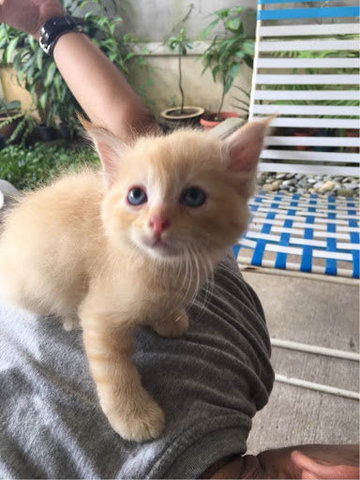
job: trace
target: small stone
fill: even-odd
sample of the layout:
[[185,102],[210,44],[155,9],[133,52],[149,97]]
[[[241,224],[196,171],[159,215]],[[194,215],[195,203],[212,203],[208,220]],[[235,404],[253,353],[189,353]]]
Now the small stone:
[[297,182],[293,179],[288,179],[290,180],[286,180],[282,182],[282,185],[283,187],[288,186],[294,186],[296,183]]
[[359,186],[357,183],[344,183],[343,186],[344,189],[355,190],[360,187]]
[[295,193],[296,192],[296,188],[292,186],[289,187],[289,192],[291,193]]
[[305,178],[301,179],[298,183],[299,187],[306,188],[309,184],[307,179]]
[[291,179],[295,177],[295,174],[291,173],[287,173],[285,178],[287,179]]
[[[324,184],[317,188],[317,192],[321,194],[324,194],[333,190],[336,185],[335,182],[331,181],[328,181],[324,183]],[[315,187],[316,189],[316,184]]]
[[284,173],[278,173],[275,178],[278,180],[281,180],[285,178],[286,176],[286,174]]
[[298,188],[297,193],[301,194],[305,194],[306,193],[306,189],[304,188]]
[[351,197],[355,196],[355,192],[352,190],[343,189],[339,189],[338,191],[337,189],[337,195],[340,196]]
[[317,183],[316,182],[316,179],[313,177],[311,177],[307,179],[308,181],[308,183],[313,184]]
[[295,177],[296,180],[300,180],[305,176],[302,174],[296,174]]
[[275,191],[279,190],[280,187],[282,183],[282,180],[278,180],[274,181],[271,185],[273,189],[273,191]]
[[342,183],[348,183],[353,181],[353,177],[345,177],[344,179],[343,177]]
[[273,191],[272,185],[270,184],[264,184],[262,188],[262,190],[266,192],[270,192]]
[[313,185],[314,190],[315,189],[316,190],[323,186],[324,184],[324,182],[320,181],[319,181],[317,182]]

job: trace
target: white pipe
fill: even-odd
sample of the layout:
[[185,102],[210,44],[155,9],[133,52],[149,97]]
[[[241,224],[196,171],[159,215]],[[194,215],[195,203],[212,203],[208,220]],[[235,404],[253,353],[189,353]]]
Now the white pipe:
[[301,387],[317,391],[322,392],[353,399],[360,400],[360,394],[357,392],[350,391],[311,382],[295,378],[290,378],[282,375],[276,374],[275,376],[275,380],[281,383],[283,383]]
[[273,346],[283,348],[311,353],[349,360],[360,361],[360,354],[355,352],[351,352],[327,348],[314,345],[310,345],[302,343],[279,339],[271,338],[271,343]]

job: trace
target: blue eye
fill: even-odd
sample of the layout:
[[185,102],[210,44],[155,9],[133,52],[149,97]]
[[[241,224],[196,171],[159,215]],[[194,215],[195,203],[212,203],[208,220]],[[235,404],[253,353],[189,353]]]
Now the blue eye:
[[147,197],[146,193],[142,188],[138,187],[131,188],[127,196],[127,200],[130,205],[137,206],[143,204],[147,202]]
[[202,206],[205,202],[206,198],[206,193],[201,189],[197,187],[191,187],[183,192],[180,199],[180,203],[187,206],[192,207],[198,207]]

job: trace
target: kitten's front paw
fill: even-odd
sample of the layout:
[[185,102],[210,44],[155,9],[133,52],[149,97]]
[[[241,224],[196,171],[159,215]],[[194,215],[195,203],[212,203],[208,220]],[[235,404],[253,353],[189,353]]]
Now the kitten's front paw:
[[134,405],[134,408],[126,413],[123,411],[118,414],[114,413],[109,413],[107,417],[113,429],[123,438],[130,441],[141,442],[158,438],[164,430],[165,424],[165,417],[163,412],[159,406],[152,399],[144,405]]
[[68,315],[70,316],[63,317],[62,322],[63,320],[63,327],[66,331],[79,330],[81,329],[79,318],[78,319],[77,315],[72,316]]
[[189,326],[189,320],[185,310],[181,310],[183,311],[178,312],[171,318],[165,320],[161,322],[155,323],[153,324],[153,328],[159,335],[167,337],[178,337],[188,330]]

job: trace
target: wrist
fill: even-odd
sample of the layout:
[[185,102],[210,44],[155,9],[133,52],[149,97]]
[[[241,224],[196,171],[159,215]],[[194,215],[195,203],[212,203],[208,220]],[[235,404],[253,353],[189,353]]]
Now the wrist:
[[43,51],[52,57],[55,45],[60,38],[64,35],[68,33],[78,33],[83,31],[83,23],[82,19],[78,18],[71,17],[70,15],[60,15],[62,16],[51,17],[42,27],[40,33],[39,43]]
[[50,20],[55,17],[59,17],[60,16],[65,15],[65,11],[59,4],[56,9],[52,10],[44,15],[41,15],[40,21],[39,21],[37,30],[35,32],[31,33],[35,40],[39,41],[41,35],[41,31],[44,24]]

